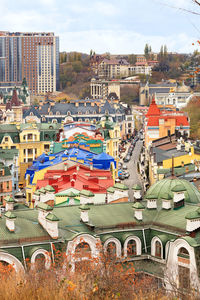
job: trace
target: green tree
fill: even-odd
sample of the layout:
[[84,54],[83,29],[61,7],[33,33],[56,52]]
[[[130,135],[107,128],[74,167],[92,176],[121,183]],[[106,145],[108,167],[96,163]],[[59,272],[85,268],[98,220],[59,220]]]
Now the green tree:
[[146,43],[144,50],[144,54],[147,59],[149,56],[149,45]]

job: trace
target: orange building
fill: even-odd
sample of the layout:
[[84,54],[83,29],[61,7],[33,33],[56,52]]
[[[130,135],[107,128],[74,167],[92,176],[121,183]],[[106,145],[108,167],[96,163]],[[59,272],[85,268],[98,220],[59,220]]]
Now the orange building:
[[178,111],[164,111],[166,110],[161,111],[156,104],[154,99],[153,99],[145,118],[145,146],[148,147],[151,143],[153,140],[164,137],[165,136],[169,136],[177,131],[178,132],[182,135],[184,135],[184,134],[189,136],[189,131],[190,127],[189,124],[189,120],[187,116],[184,112]]
[[11,173],[9,167],[6,166],[2,163],[0,163],[0,203],[1,201],[4,205],[5,203],[4,198],[7,196],[12,196],[12,178]]

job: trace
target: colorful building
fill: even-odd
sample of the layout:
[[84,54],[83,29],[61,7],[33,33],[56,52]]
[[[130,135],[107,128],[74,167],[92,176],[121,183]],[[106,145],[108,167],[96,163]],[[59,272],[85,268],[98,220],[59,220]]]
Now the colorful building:
[[75,148],[72,148],[67,150],[54,154],[47,155],[43,154],[35,160],[34,160],[32,165],[28,168],[27,168],[25,176],[26,178],[26,198],[28,203],[32,202],[33,193],[36,191],[36,187],[38,180],[43,180],[46,172],[49,170],[65,170],[68,166],[79,165],[79,164],[88,167],[92,169],[96,169],[98,174],[98,170],[109,170],[114,181],[116,174],[116,162],[113,157],[110,156],[105,153],[97,154],[87,151]]
[[19,152],[19,187],[23,187],[25,182],[24,176],[26,169],[30,163],[43,153],[48,153],[50,149],[50,143],[56,139],[56,136],[59,130],[60,125],[56,124],[34,124],[28,123],[30,124],[19,124],[21,125],[10,124],[0,125],[0,149],[17,149]]
[[9,167],[5,166],[1,161],[0,163],[0,202],[4,204],[6,204],[5,203],[4,199],[8,196],[12,196],[12,176]]
[[179,132],[183,135],[185,135],[189,136],[189,128],[190,130],[189,120],[185,113],[181,112],[169,111],[161,111],[156,104],[154,99],[153,99],[148,111],[146,115],[145,122],[144,131],[145,129],[145,144],[147,148],[150,145],[153,140],[169,135],[176,133],[174,132]]
[[99,243],[107,253],[112,245],[113,252],[119,263],[127,260],[133,263],[135,271],[157,279],[160,285],[168,291],[176,289],[183,291],[187,289],[192,290],[198,294],[200,289],[199,263],[200,239],[200,214],[199,210],[200,194],[188,181],[172,178],[170,179],[162,180],[150,188],[142,201],[133,203],[121,203],[98,205],[62,205],[54,208],[44,203],[39,203],[37,209],[12,211],[12,202],[9,206],[10,211],[3,214],[0,224],[0,230],[5,234],[0,236],[0,261],[10,264],[18,272],[24,272],[26,268],[26,263],[28,259],[33,266],[37,260],[37,255],[43,256],[45,261],[45,269],[50,268],[56,250],[61,250],[66,253],[72,270],[76,269],[76,263],[81,260],[75,256],[82,243],[87,244],[90,255],[84,253],[82,259],[87,260],[99,257]]

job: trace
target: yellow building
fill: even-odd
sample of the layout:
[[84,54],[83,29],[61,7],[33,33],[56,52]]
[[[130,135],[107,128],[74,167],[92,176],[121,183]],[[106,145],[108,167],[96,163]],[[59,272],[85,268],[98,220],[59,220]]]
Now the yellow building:
[[56,139],[56,134],[60,126],[61,125],[55,124],[33,124],[27,123],[29,124],[20,124],[22,125],[10,124],[0,125],[0,149],[19,149],[19,187],[23,187],[25,182],[24,177],[26,169],[30,163],[43,153],[49,152],[51,140],[52,141]]
[[[150,185],[154,184],[155,182],[164,178],[165,173],[169,173],[172,168],[173,163],[174,164],[174,168],[181,167],[185,166],[187,173],[187,165],[193,164],[196,162],[200,162],[200,155],[199,153],[195,153],[193,145],[188,152],[188,153],[181,154],[181,152],[176,151],[176,156],[172,156],[169,158],[164,158],[164,151],[162,155],[159,152],[158,156],[154,155],[151,155],[149,161],[149,177]],[[188,145],[186,143],[185,146],[187,150]],[[177,155],[178,153],[181,155]],[[163,154],[163,159],[162,157]]]

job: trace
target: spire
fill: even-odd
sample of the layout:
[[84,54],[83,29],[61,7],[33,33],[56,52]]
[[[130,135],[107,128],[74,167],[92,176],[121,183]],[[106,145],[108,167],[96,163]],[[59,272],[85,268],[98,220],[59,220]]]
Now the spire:
[[14,106],[20,106],[20,102],[18,97],[16,87],[13,91],[13,94],[11,100],[11,105]]
[[146,117],[153,116],[160,116],[160,110],[157,105],[155,101],[155,98],[153,97],[152,101],[149,107],[149,109],[146,115]]

